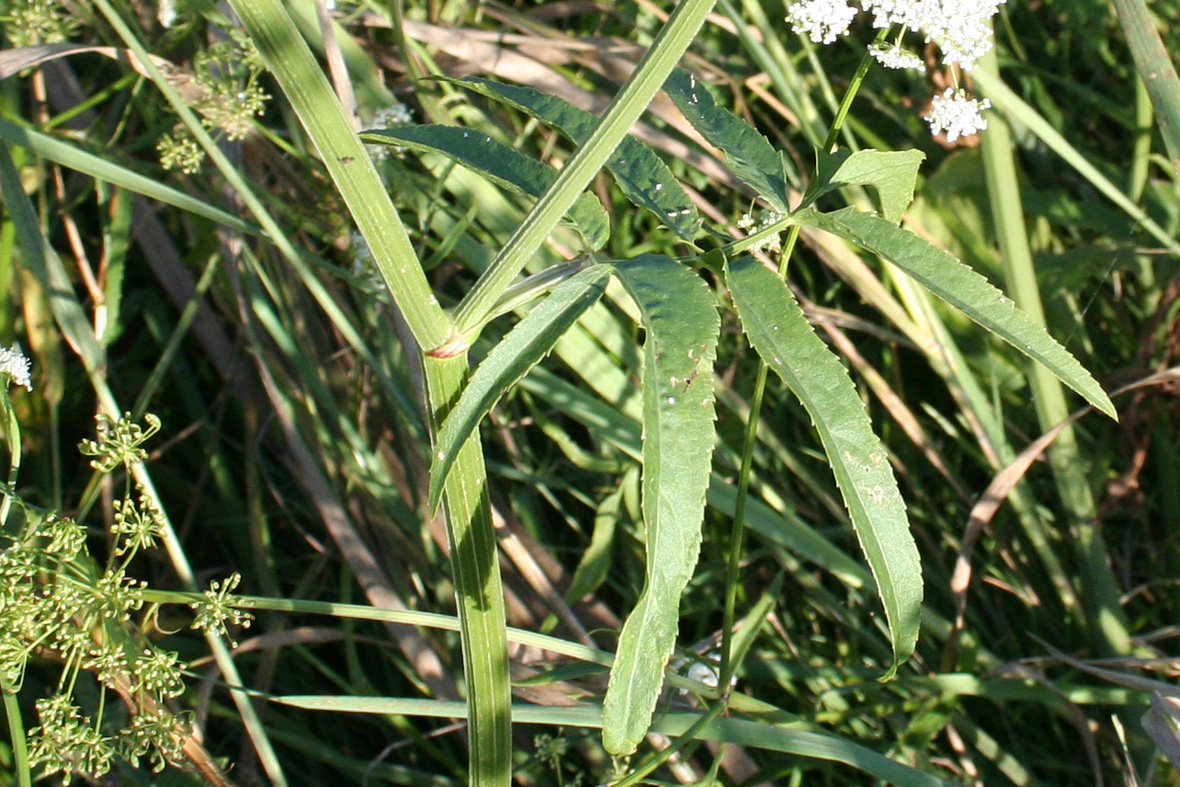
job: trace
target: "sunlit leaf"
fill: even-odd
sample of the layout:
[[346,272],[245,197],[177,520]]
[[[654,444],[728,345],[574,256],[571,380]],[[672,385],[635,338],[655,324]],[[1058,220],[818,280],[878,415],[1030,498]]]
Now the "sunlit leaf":
[[777,274],[749,257],[727,264],[727,281],[746,335],[764,362],[782,378],[810,415],[818,433],[866,559],[873,574],[889,628],[894,657],[887,678],[912,654],[918,635],[923,587],[918,552],[911,536],[904,503],[886,453],[872,429],[864,405],[844,366],[813,330],[784,281]]
[[782,156],[761,133],[726,109],[716,106],[711,95],[704,84],[697,81],[695,76],[682,70],[675,70],[665,83],[664,89],[695,129],[703,135],[710,143],[724,152],[730,169],[742,180],[756,190],[760,196],[775,209],[784,213],[788,212],[787,201],[788,188]]
[[882,218],[848,208],[832,213],[822,213],[809,209],[800,210],[792,217],[799,223],[825,230],[878,254],[896,265],[936,295],[960,310],[974,321],[1003,339],[1028,357],[1042,364],[1066,385],[1072,388],[1098,409],[1113,418],[1118,418],[1113,404],[1096,380],[1071,354],[980,274],[930,243]]
[[696,567],[714,437],[713,365],[720,324],[714,298],[701,279],[689,269],[663,256],[645,255],[617,266],[618,276],[639,307],[645,334],[643,380],[642,506],[646,539],[646,581],[640,599],[623,626],[604,704],[604,745],[613,755],[631,754],[650,727],[653,713],[663,682],[663,672],[675,645],[678,630],[680,598]]
[[875,189],[883,218],[895,223],[900,221],[904,212],[913,199],[919,166],[926,156],[919,150],[895,151],[864,150],[853,153],[843,149],[831,154],[820,154],[818,159],[817,186],[809,195],[808,205],[824,193],[854,185],[869,185]]

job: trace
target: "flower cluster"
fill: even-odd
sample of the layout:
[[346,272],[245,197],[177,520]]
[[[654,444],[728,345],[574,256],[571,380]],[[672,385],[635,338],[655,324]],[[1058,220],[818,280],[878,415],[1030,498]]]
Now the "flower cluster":
[[120,465],[128,467],[147,458],[147,452],[140,448],[142,444],[160,429],[160,421],[155,415],[147,414],[144,419],[148,426],[146,430],[133,422],[130,413],[126,413],[120,419],[113,419],[105,414],[98,415],[96,419],[99,424],[99,440],[84,439],[78,446],[82,454],[97,457],[90,463],[95,469],[105,473],[111,472]]
[[[737,227],[746,231],[752,235],[768,229],[783,219],[784,215],[776,211],[771,210],[763,213],[759,219],[748,213],[743,214],[736,223]],[[750,254],[761,252],[778,253],[781,249],[781,233],[771,233],[751,244],[747,249]]]
[[409,125],[413,123],[413,115],[411,110],[402,103],[395,101],[391,106],[380,109],[374,115],[372,123],[374,127],[388,128],[388,127]]
[[[217,42],[195,56],[193,66],[193,86],[199,97],[193,103],[193,108],[201,117],[202,125],[230,140],[243,139],[254,127],[254,119],[263,113],[269,97],[257,82],[263,68],[261,58],[249,37],[234,29],[231,33],[232,40]],[[164,135],[158,141],[156,147],[161,164],[166,169],[179,169],[189,175],[198,171],[205,153],[184,125],[177,125],[172,132]]]
[[152,498],[140,486],[137,503],[133,505],[129,499],[114,502],[114,513],[111,532],[118,540],[114,552],[116,556],[128,553],[134,555],[138,550],[154,548],[156,540],[164,534],[164,524],[162,515]]
[[31,380],[31,362],[21,351],[19,345],[14,344],[10,349],[0,347],[0,373],[6,375],[11,382],[24,387],[30,392],[34,389]]
[[931,111],[923,118],[929,122],[932,136],[945,131],[947,143],[953,143],[962,136],[969,136],[987,128],[987,122],[981,112],[991,107],[990,99],[979,100],[970,97],[961,89],[947,87],[942,95],[933,97]]
[[877,45],[870,46],[869,52],[881,65],[887,68],[897,70],[912,70],[925,73],[926,65],[918,55],[902,48],[899,44],[895,43],[888,47]]
[[[412,110],[402,103],[395,101],[392,105],[381,109],[375,113],[369,126],[375,129],[383,129],[414,124]],[[374,162],[379,162],[384,160],[388,157],[391,150],[399,157],[404,153],[404,147],[396,145],[376,144],[367,144],[366,148]]]
[[210,583],[210,589],[204,592],[202,601],[191,602],[190,606],[196,614],[192,627],[199,630],[210,631],[226,638],[232,646],[237,646],[230,636],[229,626],[248,628],[254,618],[251,614],[238,608],[238,601],[232,594],[242,580],[240,574],[234,573],[223,582],[216,580]]
[[941,48],[944,61],[970,71],[992,47],[991,20],[1005,0],[861,0],[864,10],[874,12],[873,26],[880,29],[896,25],[925,35],[927,41],[935,41]]
[[787,10],[787,18],[792,24],[793,32],[805,34],[815,43],[829,44],[848,33],[851,24],[858,12],[857,8],[842,0],[801,0],[789,6]]
[[19,0],[9,6],[10,21],[6,28],[6,34],[12,46],[17,47],[65,42],[75,31],[78,25],[76,13],[67,8],[58,0]]
[[175,0],[160,0],[157,9],[157,20],[161,26],[167,29],[173,27],[177,22],[179,15]]
[[[873,28],[895,28],[899,30],[898,40],[888,46],[872,46],[869,53],[887,68],[925,71],[925,62],[915,54],[900,47],[900,37],[908,30],[940,45],[943,63],[965,71],[971,71],[993,46],[991,21],[1005,0],[860,0],[859,7],[845,0],[799,0],[788,7],[787,18],[796,33],[806,34],[813,42],[827,44],[846,34],[859,11],[871,13]],[[981,113],[990,106],[989,102],[969,98],[962,89],[955,87],[934,98],[931,112],[924,117],[930,124],[932,135],[945,132],[948,143],[987,128]]]
[[[139,550],[151,548],[165,532],[166,522],[160,508],[143,487],[133,488],[128,478],[122,499],[116,502],[110,533],[116,546],[103,569],[89,552],[85,529],[74,519],[41,512],[6,490],[14,511],[23,514],[23,525],[0,537],[0,677],[4,691],[19,692],[32,655],[62,666],[56,692],[35,702],[39,722],[27,735],[30,762],[45,776],[59,775],[65,785],[77,774],[100,783],[120,759],[137,766],[144,760],[156,771],[183,760],[185,743],[192,737],[191,714],[169,711],[165,701],[183,695],[185,662],[144,633],[140,619],[148,584],[127,574],[128,564]],[[95,457],[93,466],[105,473],[147,458],[141,444],[160,428],[159,418],[145,416],[146,428],[125,417],[100,419],[98,439],[83,441],[82,452]],[[221,632],[248,622],[249,615],[236,609],[232,592],[241,580],[235,575],[213,586],[195,606],[195,627]],[[92,673],[102,692],[114,692],[127,706],[125,711],[107,712],[115,705],[106,696],[95,698],[91,690],[75,692],[80,672]]]

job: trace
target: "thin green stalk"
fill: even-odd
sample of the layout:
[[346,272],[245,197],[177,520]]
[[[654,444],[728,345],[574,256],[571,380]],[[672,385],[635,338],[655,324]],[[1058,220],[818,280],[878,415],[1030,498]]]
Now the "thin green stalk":
[[0,381],[4,388],[0,392],[0,409],[3,413],[5,423],[4,430],[4,438],[10,452],[10,465],[7,480],[7,490],[0,500],[0,526],[4,525],[7,521],[16,487],[21,461],[22,450],[20,425],[10,399],[7,388],[8,382]]
[[464,342],[471,341],[465,335],[484,323],[505,290],[532,257],[576,199],[598,173],[665,81],[696,35],[717,0],[683,0],[672,13],[650,48],[604,113],[591,137],[577,150],[551,186],[511,237],[456,310],[457,332]]
[[726,707],[725,702],[717,702],[706,713],[702,715],[669,746],[652,756],[624,779],[616,783],[613,787],[632,787],[639,783],[688,745],[697,741],[698,733],[704,729],[716,719]]
[[20,712],[19,703],[15,687],[11,686],[9,681],[5,676],[0,676],[0,693],[3,697],[6,718],[12,745],[13,767],[17,776],[19,787],[31,787],[32,782],[28,757],[27,738]]
[[721,658],[718,683],[727,697],[731,687],[731,678],[737,666],[732,663],[733,641],[733,631],[736,614],[737,590],[740,579],[741,556],[744,539],[744,527],[754,448],[757,438],[757,432],[768,376],[768,367],[759,358],[754,390],[743,441],[734,513],[730,538],[730,550],[726,574],[726,593],[722,627]]
[[[235,608],[324,615],[345,619],[357,619],[458,632],[462,629],[456,616],[413,610],[382,609],[370,605],[288,598],[271,598],[259,596],[236,596]],[[613,655],[568,640],[521,629],[507,628],[508,641],[529,646],[603,666],[611,666]],[[158,604],[176,604],[187,605],[204,597],[198,594],[147,588],[143,593],[145,601]]]
[[[1093,629],[1092,636],[1100,652],[1107,655],[1127,654],[1130,645],[1117,582],[1110,567],[1100,531],[1085,462],[1072,427],[1065,427],[1049,451],[1049,460],[1062,502],[1077,528],[1078,538],[1075,544],[1080,564],[1082,597]],[[1047,324],[1028,240],[1011,137],[1007,123],[1000,117],[991,117],[987,132],[982,135],[982,151],[991,207],[1001,254],[1007,290],[1018,306],[1043,328]],[[1031,364],[1028,375],[1038,421],[1042,430],[1047,430],[1067,419],[1070,413],[1062,385],[1054,375],[1040,364]],[[981,61],[981,71],[994,75],[998,74],[998,63],[994,50]]]
[[143,386],[131,411],[133,420],[139,421],[147,411],[149,404],[168,371],[188,331],[219,268],[217,256],[212,256],[206,265],[194,289],[193,293],[177,321],[168,342]]
[[[866,51],[842,99],[825,142],[824,153],[830,153],[840,134],[853,102],[874,60],[871,54]],[[870,46],[876,46],[884,43],[890,32],[891,28],[881,28]]]

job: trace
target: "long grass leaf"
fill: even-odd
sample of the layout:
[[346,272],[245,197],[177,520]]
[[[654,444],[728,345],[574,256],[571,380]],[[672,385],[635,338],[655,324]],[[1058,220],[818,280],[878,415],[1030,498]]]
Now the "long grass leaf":
[[[1128,655],[1130,641],[1120,585],[1111,567],[1111,559],[1101,535],[1088,465],[1069,419],[1070,411],[1061,383],[1043,365],[1033,365],[1027,375],[1040,430],[1047,432],[1064,423],[1057,438],[1049,450],[1049,459],[1060,500],[1075,522],[1087,524],[1080,527],[1073,541],[1081,572],[1080,593],[1090,614],[1088,622],[1096,649],[1105,655]],[[995,230],[1001,253],[1006,288],[1021,311],[1039,326],[1046,326],[1045,310],[1030,243],[1009,127],[1004,119],[993,122],[982,142],[983,161]],[[981,70],[996,71],[995,53],[988,53]]]
[[1180,80],[1170,55],[1163,43],[1145,0],[1114,0],[1121,24],[1126,35],[1136,69],[1146,88],[1157,115],[1157,123],[1176,177],[1180,177]]
[[811,416],[826,453],[864,553],[875,578],[889,628],[894,657],[887,678],[912,654],[918,635],[922,594],[921,568],[902,499],[887,456],[872,428],[863,404],[845,368],[813,330],[784,281],[773,272],[749,257],[728,263],[726,280],[748,339],[766,364],[783,379]]
[[[699,738],[796,755],[800,757],[844,764],[889,783],[911,787],[949,787],[951,783],[893,760],[864,747],[830,734],[780,727],[742,719],[716,719],[701,730]],[[290,696],[267,697],[272,702],[311,710],[350,713],[390,714],[447,718],[465,718],[467,710],[463,703],[423,699],[332,696]],[[513,707],[514,717],[525,723],[570,727],[601,728],[606,732],[608,723],[604,711],[593,705],[552,707],[518,704]],[[679,711],[665,714],[653,726],[653,731],[670,736],[682,735],[700,719],[700,713]]]
[[62,141],[4,119],[0,119],[0,140],[26,149],[39,156],[102,181],[116,185],[219,223],[234,230],[251,234],[259,234],[259,228],[190,195]]
[[663,670],[674,648],[678,627],[680,598],[695,568],[700,546],[702,520],[712,454],[714,409],[713,368],[720,322],[712,294],[692,271],[663,256],[645,255],[617,266],[619,278],[640,307],[642,324],[646,334],[643,375],[644,406],[642,504],[646,537],[646,579],[640,599],[623,626],[604,704],[604,745],[612,754],[631,754],[647,732],[663,681]]

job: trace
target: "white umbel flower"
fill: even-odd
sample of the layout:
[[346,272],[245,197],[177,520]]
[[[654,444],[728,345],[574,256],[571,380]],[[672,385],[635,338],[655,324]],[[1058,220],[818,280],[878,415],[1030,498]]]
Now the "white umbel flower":
[[932,136],[945,131],[947,143],[953,143],[961,137],[969,136],[987,128],[988,124],[981,113],[992,106],[989,99],[980,100],[968,97],[965,91],[948,86],[941,96],[933,97],[931,112],[923,117],[929,122]]
[[8,375],[11,381],[18,385],[23,386],[29,391],[33,390],[31,379],[31,362],[21,351],[18,344],[14,344],[11,349],[0,347],[0,372]]
[[913,70],[924,73],[926,69],[925,64],[919,56],[912,52],[902,49],[899,45],[895,44],[890,47],[878,46],[870,47],[869,51],[876,60],[884,67],[899,70]]
[[380,109],[374,115],[372,126],[376,128],[384,128],[409,125],[413,123],[413,116],[411,110],[396,100],[391,106]]
[[157,12],[157,20],[161,26],[167,29],[171,28],[176,22],[178,18],[178,12],[176,7],[175,0],[160,0]]
[[847,34],[851,23],[858,12],[856,8],[841,0],[802,0],[787,7],[787,19],[792,25],[792,31],[796,33],[806,33],[813,42],[823,44],[831,43],[841,36]]
[[971,70],[980,58],[992,48],[991,20],[1006,0],[861,0],[864,10],[874,12],[873,25],[877,28],[899,25],[915,32],[921,32],[926,38],[939,44],[945,63],[958,65],[965,70]]

